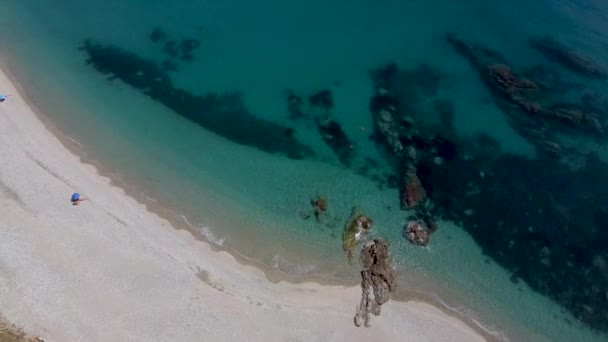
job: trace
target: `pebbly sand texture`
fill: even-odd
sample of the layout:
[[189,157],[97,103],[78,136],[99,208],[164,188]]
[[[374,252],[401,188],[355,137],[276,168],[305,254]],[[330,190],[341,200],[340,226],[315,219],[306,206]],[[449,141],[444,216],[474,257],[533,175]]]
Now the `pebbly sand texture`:
[[[390,301],[382,307],[382,316],[372,318],[371,328],[356,328],[352,321],[361,295],[360,287],[327,286],[315,284],[270,283],[259,269],[239,264],[229,253],[213,251],[209,245],[193,238],[188,232],[178,230],[114,187],[91,166],[84,164],[63,146],[40,121],[4,73],[0,73],[0,91],[14,94],[0,106],[0,309],[3,316],[29,333],[49,341],[197,341],[205,340],[332,341],[340,340],[361,341],[475,341],[484,339],[464,323],[425,303]],[[68,200],[73,192],[79,192],[91,199],[73,207]]]

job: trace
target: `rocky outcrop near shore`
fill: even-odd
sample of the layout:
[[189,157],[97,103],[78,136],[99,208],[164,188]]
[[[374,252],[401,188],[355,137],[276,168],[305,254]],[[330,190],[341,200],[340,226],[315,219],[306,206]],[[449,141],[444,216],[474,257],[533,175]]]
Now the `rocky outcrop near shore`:
[[367,242],[360,255],[360,259],[363,269],[361,273],[362,280],[361,284],[362,292],[362,298],[354,319],[355,325],[369,327],[371,315],[379,316],[381,312],[381,306],[388,302],[391,291],[396,287],[395,275],[388,249],[388,243],[382,239],[376,239]]
[[362,213],[359,208],[353,208],[350,217],[347,222],[343,235],[343,248],[347,256],[348,260],[352,263],[354,259],[354,251],[372,227],[373,221]]

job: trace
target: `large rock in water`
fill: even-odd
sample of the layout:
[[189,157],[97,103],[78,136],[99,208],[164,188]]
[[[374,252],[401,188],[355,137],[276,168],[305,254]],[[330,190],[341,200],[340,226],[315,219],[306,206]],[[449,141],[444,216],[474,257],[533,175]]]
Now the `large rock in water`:
[[381,239],[376,238],[366,244],[360,255],[363,270],[361,271],[362,281],[361,285],[362,289],[362,295],[361,302],[357,310],[354,322],[356,326],[364,325],[369,328],[370,312],[379,317],[381,310],[381,306],[389,300],[389,296],[395,285],[395,273],[391,263],[387,242]]
[[347,255],[350,264],[353,260],[353,253],[362,239],[372,227],[373,221],[369,218],[361,213],[361,211],[357,208],[353,208],[343,233],[343,248]]

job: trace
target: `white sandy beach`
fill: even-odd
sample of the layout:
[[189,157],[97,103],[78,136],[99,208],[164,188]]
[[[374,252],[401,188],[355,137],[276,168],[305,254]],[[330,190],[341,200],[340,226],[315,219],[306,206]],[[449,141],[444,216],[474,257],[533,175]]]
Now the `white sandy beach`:
[[[259,269],[239,264],[229,253],[213,251],[209,245],[192,237],[188,232],[178,230],[114,187],[91,166],[81,163],[38,119],[4,73],[0,73],[0,92],[13,94],[0,107],[0,314],[29,333],[49,341],[256,341],[354,341],[482,341],[482,336],[460,321],[425,303],[390,301],[382,307],[382,316],[373,318],[371,328],[356,328],[353,323],[355,308],[360,300],[360,288],[310,284],[270,283]],[[91,199],[73,207],[68,200],[73,192],[81,192]]]

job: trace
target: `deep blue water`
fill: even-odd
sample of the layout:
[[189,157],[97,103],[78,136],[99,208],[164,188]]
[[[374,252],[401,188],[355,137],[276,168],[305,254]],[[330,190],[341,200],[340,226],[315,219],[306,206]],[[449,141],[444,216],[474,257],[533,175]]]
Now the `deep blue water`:
[[[358,207],[376,222],[370,235],[388,238],[399,272],[437,285],[424,289],[464,305],[460,308],[510,335],[535,340],[602,339],[588,330],[608,331],[608,194],[606,150],[608,103],[604,95],[608,65],[608,5],[598,1],[515,1],[490,4],[486,1],[310,1],[306,2],[198,1],[75,1],[11,1],[0,18],[5,35],[0,42],[0,51],[40,105],[61,130],[84,145],[90,159],[101,160],[113,177],[137,186],[157,203],[174,210],[217,242],[290,273],[355,279],[357,269],[348,265],[342,250],[342,230],[352,207]],[[439,225],[426,249],[409,243],[403,236],[403,226],[413,216]],[[311,216],[310,198],[326,197],[329,211],[320,223]],[[402,200],[407,184],[426,194],[423,201]]]

